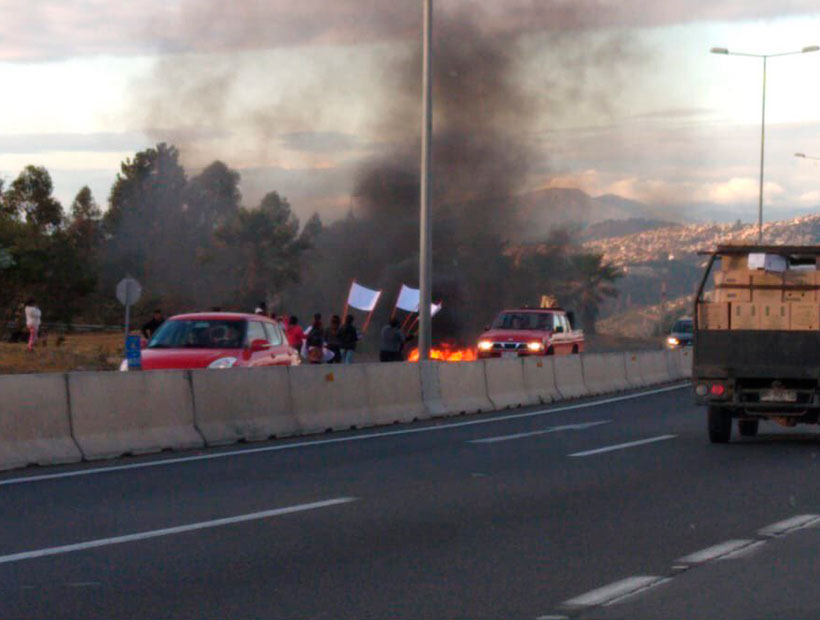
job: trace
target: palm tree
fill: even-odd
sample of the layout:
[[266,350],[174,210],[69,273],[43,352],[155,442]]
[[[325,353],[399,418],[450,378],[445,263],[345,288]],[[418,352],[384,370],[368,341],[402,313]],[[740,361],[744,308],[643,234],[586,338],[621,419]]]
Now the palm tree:
[[583,329],[588,333],[595,333],[595,324],[599,313],[600,305],[607,298],[613,298],[620,294],[614,282],[624,275],[619,269],[610,263],[605,263],[602,254],[592,254],[582,253],[571,256],[570,263],[572,276],[568,284],[568,296],[577,306]]

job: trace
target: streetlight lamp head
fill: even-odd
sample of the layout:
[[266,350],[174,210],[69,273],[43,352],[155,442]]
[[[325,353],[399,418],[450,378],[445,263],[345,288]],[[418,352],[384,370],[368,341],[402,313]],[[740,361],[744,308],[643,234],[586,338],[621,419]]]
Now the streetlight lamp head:
[[804,158],[807,156],[803,153],[795,153],[794,156],[797,157]]
[[728,54],[729,52],[727,48],[716,47],[712,47],[710,51],[715,54]]
[[814,52],[820,50],[820,46],[814,45],[810,46],[807,46],[802,49],[802,53]]

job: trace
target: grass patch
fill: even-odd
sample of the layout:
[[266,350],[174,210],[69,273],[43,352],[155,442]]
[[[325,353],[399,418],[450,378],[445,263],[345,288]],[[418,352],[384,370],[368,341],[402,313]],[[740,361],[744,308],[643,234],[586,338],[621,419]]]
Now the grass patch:
[[30,353],[25,343],[0,343],[0,374],[79,371],[84,370],[117,370],[123,355],[123,335],[119,333],[94,333],[60,334],[50,333],[46,344],[40,343]]

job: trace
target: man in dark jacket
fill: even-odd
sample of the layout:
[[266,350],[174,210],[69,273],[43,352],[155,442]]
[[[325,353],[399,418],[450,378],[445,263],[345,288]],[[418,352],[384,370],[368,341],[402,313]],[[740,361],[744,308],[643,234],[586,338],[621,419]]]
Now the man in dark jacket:
[[388,325],[384,326],[381,332],[380,357],[380,361],[385,362],[399,362],[403,360],[402,353],[403,346],[406,340],[404,335],[399,327],[399,321],[393,317]]
[[360,338],[358,332],[354,324],[354,319],[353,315],[347,315],[343,326],[339,329],[338,336],[340,344],[341,362],[345,364],[350,364],[353,360],[353,356],[356,349],[356,344]]
[[141,333],[148,340],[150,340],[159,327],[164,323],[164,318],[161,309],[156,309],[153,314],[153,317],[142,326]]

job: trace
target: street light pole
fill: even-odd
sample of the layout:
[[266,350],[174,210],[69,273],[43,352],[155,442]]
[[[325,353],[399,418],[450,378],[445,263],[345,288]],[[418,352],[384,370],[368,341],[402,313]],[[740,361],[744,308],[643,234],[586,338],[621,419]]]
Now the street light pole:
[[763,80],[762,103],[761,138],[760,163],[759,196],[758,223],[758,227],[757,244],[761,246],[762,242],[763,206],[764,161],[765,129],[766,97],[766,79],[767,57],[763,56]]
[[820,51],[820,47],[814,45],[805,47],[799,51],[786,52],[774,54],[757,54],[734,52],[730,52],[727,48],[713,47],[710,51],[715,54],[743,56],[763,59],[762,113],[761,128],[761,140],[759,186],[758,229],[757,242],[759,246],[762,242],[763,204],[764,176],[765,148],[765,126],[766,104],[766,80],[767,62],[768,58]]
[[432,52],[433,0],[423,0],[422,103],[422,130],[420,196],[420,224],[419,275],[420,283],[419,298],[419,338],[418,342],[419,360],[429,360],[432,343],[431,315],[432,293],[432,225],[431,202],[431,150],[432,128],[432,78],[431,74]]

